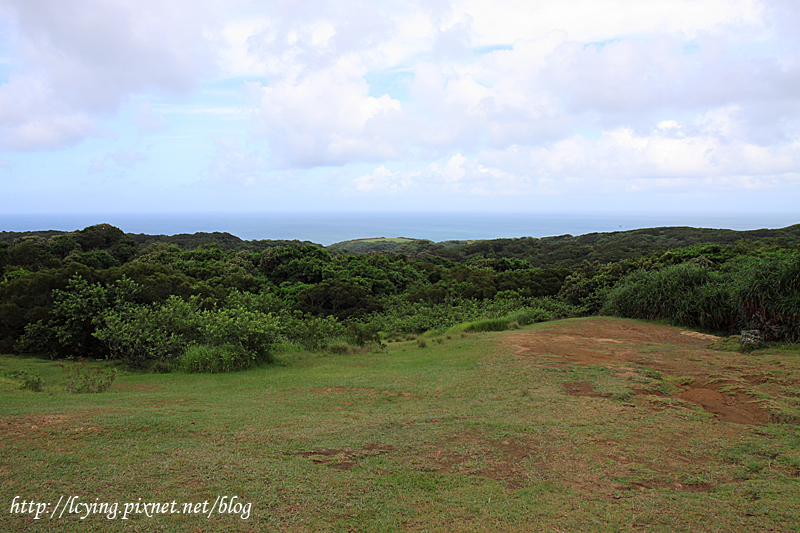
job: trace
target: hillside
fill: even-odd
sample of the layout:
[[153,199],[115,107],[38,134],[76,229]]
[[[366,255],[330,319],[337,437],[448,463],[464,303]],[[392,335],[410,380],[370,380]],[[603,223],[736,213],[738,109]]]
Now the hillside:
[[[700,244],[733,245],[741,241],[762,241],[788,246],[800,245],[800,223],[781,229],[763,229],[747,231],[738,231],[726,229],[708,229],[685,227],[663,227],[604,233],[593,233],[577,236],[568,235],[540,238],[528,237],[470,241],[448,241],[436,243],[428,240],[413,240],[393,246],[392,252],[407,254],[422,253],[442,257],[458,263],[482,258],[493,259],[515,259],[528,261],[533,267],[563,268],[574,269],[585,261],[612,262]],[[328,247],[353,253],[370,253],[384,251],[384,240],[361,239],[357,241],[345,241]]]
[[[743,231],[681,227],[663,227],[604,233],[591,233],[577,236],[567,235],[538,238],[533,237],[505,238],[486,240],[456,240],[436,242],[405,237],[389,238],[363,238],[339,242],[325,247],[333,255],[350,254],[395,253],[409,255],[423,254],[440,257],[459,263],[480,259],[515,259],[527,261],[534,267],[575,269],[585,261],[612,262],[700,244],[732,245],[742,241],[758,241],[788,246],[800,245],[800,223],[784,228]],[[126,234],[141,249],[157,243],[173,244],[184,250],[191,250],[201,245],[216,244],[225,252],[236,251],[259,252],[268,248],[290,245],[313,245],[310,241],[288,240],[245,240],[226,232],[199,232],[192,234],[162,235]],[[47,239],[60,235],[75,235],[81,233],[50,230],[25,232],[0,231],[0,242],[11,244],[19,238],[38,237]]]

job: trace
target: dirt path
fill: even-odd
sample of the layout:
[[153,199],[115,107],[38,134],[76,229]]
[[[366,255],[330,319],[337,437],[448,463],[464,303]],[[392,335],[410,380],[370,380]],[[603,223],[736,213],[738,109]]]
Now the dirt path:
[[[770,411],[754,398],[754,389],[768,382],[777,386],[776,377],[769,365],[744,354],[710,349],[709,344],[720,338],[678,328],[610,318],[597,318],[556,323],[552,327],[509,334],[504,341],[516,346],[518,356],[542,366],[567,367],[571,365],[598,365],[613,369],[619,377],[628,380],[638,403],[650,403],[653,408],[662,408],[666,398],[676,403],[684,402],[700,407],[721,421],[740,424],[759,425],[770,421]],[[565,382],[564,393],[575,396],[611,396],[594,390],[589,382]]]

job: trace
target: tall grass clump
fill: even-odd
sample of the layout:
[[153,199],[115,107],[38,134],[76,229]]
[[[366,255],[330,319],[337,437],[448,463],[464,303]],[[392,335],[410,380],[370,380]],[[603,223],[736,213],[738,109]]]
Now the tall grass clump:
[[734,332],[739,329],[755,329],[761,332],[765,340],[795,342],[800,341],[800,257],[797,252],[766,255],[762,257],[743,256],[725,263],[718,271],[695,263],[683,263],[649,271],[637,270],[624,277],[608,294],[602,313],[632,318],[653,319],[666,319],[676,325],[702,328],[707,330]]
[[747,329],[758,329],[766,341],[781,341],[796,342],[800,341],[800,254],[796,253],[755,258],[751,257],[744,258],[734,263],[735,270],[738,274],[735,286],[737,301],[741,314],[741,326]]
[[474,332],[489,332],[504,331],[507,329],[510,322],[507,318],[498,318],[496,319],[487,319],[469,322],[463,330],[463,331]]
[[217,345],[200,344],[189,346],[183,354],[177,360],[177,369],[182,372],[189,373],[222,373],[248,369],[256,365],[255,357],[250,356],[239,346],[227,344]]
[[450,332],[483,332],[502,331],[536,323],[555,320],[556,316],[552,313],[542,308],[535,308],[525,307],[503,317],[469,321],[449,329]]
[[554,315],[550,312],[542,308],[538,307],[536,308],[524,308],[508,315],[507,318],[510,322],[515,322],[521,326],[554,320]]
[[666,319],[675,325],[687,327],[696,327],[716,331],[729,331],[738,324],[738,312],[733,300],[731,280],[728,275],[691,263],[684,263],[650,271],[637,270],[627,276],[608,293],[603,313],[632,318],[651,319]]

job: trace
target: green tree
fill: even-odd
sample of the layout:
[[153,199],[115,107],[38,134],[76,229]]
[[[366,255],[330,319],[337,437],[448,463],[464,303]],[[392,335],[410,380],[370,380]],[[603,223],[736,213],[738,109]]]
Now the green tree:
[[339,319],[356,318],[381,309],[381,304],[367,292],[364,288],[357,284],[349,281],[336,279],[329,279],[301,291],[297,297],[297,309],[316,315],[332,315]]

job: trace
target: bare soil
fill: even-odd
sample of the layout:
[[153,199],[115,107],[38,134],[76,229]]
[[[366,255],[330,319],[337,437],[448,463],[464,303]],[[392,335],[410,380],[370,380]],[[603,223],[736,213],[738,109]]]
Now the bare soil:
[[[720,421],[759,426],[770,421],[770,412],[751,395],[745,392],[748,384],[764,383],[774,378],[760,361],[745,358],[744,354],[709,349],[707,345],[720,338],[710,335],[659,325],[609,319],[596,319],[587,321],[559,323],[556,327],[513,333],[504,340],[516,346],[518,355],[535,360],[546,366],[601,365],[613,369],[619,376],[631,381],[631,388],[638,396],[667,396],[693,404],[712,414]],[[676,390],[673,395],[636,385],[638,378],[655,372],[669,381]],[[567,383],[563,384],[566,393],[575,396],[605,396],[594,391],[590,383]]]

